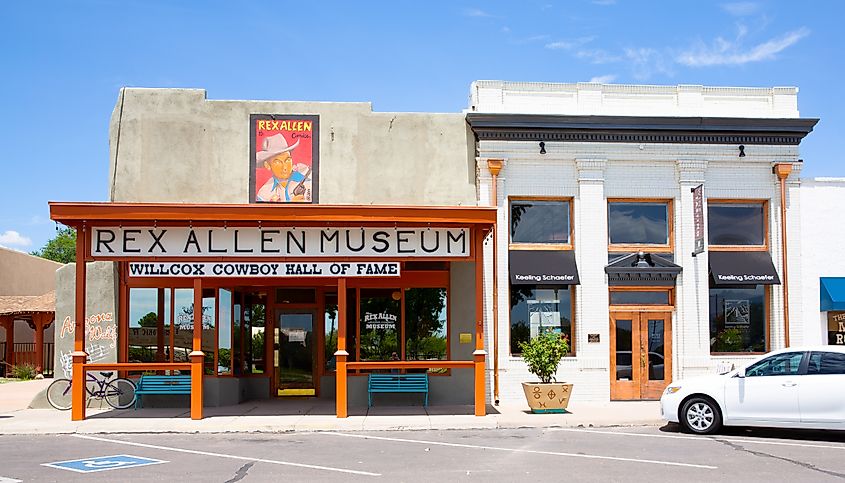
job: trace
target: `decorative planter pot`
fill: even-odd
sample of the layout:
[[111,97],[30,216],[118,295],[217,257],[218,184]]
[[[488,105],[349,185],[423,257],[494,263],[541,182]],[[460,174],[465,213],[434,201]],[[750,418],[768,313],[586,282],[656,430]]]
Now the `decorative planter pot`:
[[526,382],[522,383],[524,391],[529,407],[533,413],[567,413],[566,409],[571,395],[573,384],[569,383],[535,383]]

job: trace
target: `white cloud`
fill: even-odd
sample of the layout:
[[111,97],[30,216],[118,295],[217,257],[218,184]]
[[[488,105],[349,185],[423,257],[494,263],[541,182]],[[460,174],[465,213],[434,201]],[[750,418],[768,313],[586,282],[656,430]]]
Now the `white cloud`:
[[590,3],[601,6],[608,6],[616,4],[616,0],[594,0]]
[[512,31],[511,30],[508,26],[504,26],[501,28],[501,32],[507,34],[508,34]]
[[545,46],[546,49],[555,50],[571,50],[586,44],[594,40],[596,38],[593,36],[587,36],[569,40],[564,40],[548,43]]
[[741,25],[737,40],[731,41],[718,36],[710,46],[701,43],[678,55],[675,60],[681,64],[693,67],[701,67],[719,65],[742,65],[748,63],[775,59],[778,53],[793,45],[810,34],[810,30],[804,27],[794,31],[788,32],[782,36],[767,41],[752,47],[743,49],[741,41],[747,30]]
[[656,49],[648,48],[626,48],[625,53],[626,59],[631,63],[634,77],[639,80],[649,79],[653,74],[658,73],[672,76],[673,72],[662,53]]
[[588,82],[593,83],[608,83],[613,82],[616,78],[618,76],[611,74],[607,74],[609,75],[596,76],[591,78]]
[[755,2],[734,2],[720,5],[722,9],[731,15],[736,16],[747,16],[756,13],[759,9],[760,5]]
[[468,8],[463,10],[464,16],[473,17],[492,17],[492,15],[487,12],[477,8]]
[[32,243],[31,239],[22,235],[16,231],[8,230],[1,234],[0,235],[0,245],[8,248],[19,247],[25,248],[31,245]]
[[578,51],[575,55],[577,58],[584,59],[593,64],[605,64],[621,61],[621,56],[611,54],[602,49],[586,49]]

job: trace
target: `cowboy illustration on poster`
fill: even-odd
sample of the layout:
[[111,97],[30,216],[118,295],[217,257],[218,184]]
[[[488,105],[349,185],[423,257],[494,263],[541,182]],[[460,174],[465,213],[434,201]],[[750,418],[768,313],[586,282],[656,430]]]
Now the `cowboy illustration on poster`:
[[288,203],[311,203],[316,201],[316,187],[318,156],[318,116],[251,115],[253,172],[252,183],[253,202]]

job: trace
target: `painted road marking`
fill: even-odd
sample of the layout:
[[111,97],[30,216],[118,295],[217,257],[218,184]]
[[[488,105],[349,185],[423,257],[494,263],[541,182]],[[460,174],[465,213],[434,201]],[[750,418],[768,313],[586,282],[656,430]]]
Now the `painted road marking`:
[[766,445],[790,446],[825,449],[834,449],[845,450],[845,445],[831,445],[809,444],[774,441],[770,441],[735,438],[726,438],[715,436],[691,436],[673,435],[651,434],[621,432],[593,430],[570,428],[547,428],[548,431],[563,432],[579,432],[597,434],[632,436],[659,438],[677,439],[681,439],[701,441],[723,441],[735,443],[759,444]]
[[366,439],[401,442],[419,444],[434,445],[452,447],[501,451],[568,457],[628,462],[674,466],[707,469],[718,469],[718,467],[714,466],[678,462],[642,459],[573,453],[520,449],[479,445],[475,445],[434,441],[406,439],[342,433],[332,432],[324,432],[320,434]]
[[20,483],[23,481],[21,480],[15,479],[6,477],[0,477],[0,483]]
[[72,471],[80,473],[89,473],[106,471],[118,469],[141,467],[156,464],[167,463],[167,461],[123,454],[119,455],[114,455],[63,461],[51,463],[44,463],[43,466]]
[[366,476],[383,476],[379,473],[377,473],[341,468],[299,463],[240,456],[180,448],[155,445],[90,436],[77,434],[70,435],[81,439],[119,444],[168,451],[216,457],[239,460],[297,467],[361,475]]

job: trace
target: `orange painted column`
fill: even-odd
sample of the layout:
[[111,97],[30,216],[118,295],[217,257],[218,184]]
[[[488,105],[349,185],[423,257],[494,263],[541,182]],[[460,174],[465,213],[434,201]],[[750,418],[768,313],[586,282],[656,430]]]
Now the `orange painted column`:
[[76,421],[84,420],[86,407],[85,390],[85,371],[83,366],[87,361],[87,355],[85,351],[86,307],[86,268],[85,255],[86,249],[87,229],[84,225],[77,229],[75,279],[75,305],[74,338],[74,350],[71,354],[72,358],[71,420]]
[[[8,316],[0,316],[0,327],[5,328],[6,339],[5,356],[4,360],[8,363],[12,365],[14,352],[13,346],[14,342],[13,329],[14,320]],[[0,369],[0,375],[6,375],[7,370],[10,366],[4,364]]]
[[484,233],[476,227],[474,248],[475,256],[475,315],[476,319],[475,328],[475,349],[473,353],[474,365],[474,403],[476,416],[486,416],[485,386],[486,382],[485,371],[485,361],[487,353],[484,349],[483,308],[483,249]]
[[35,328],[34,340],[35,344],[35,359],[36,373],[40,375],[43,371],[44,348],[43,346],[44,340],[44,327],[47,315],[38,313],[33,315],[33,324]]
[[346,338],[347,322],[346,318],[347,310],[347,280],[341,277],[338,281],[338,315],[337,350],[334,355],[336,363],[336,415],[339,419],[348,417],[348,406],[347,397],[348,393],[347,382],[347,358],[349,354],[346,350]]
[[192,351],[189,356],[191,364],[191,419],[195,420],[199,420],[203,418],[203,390],[204,354],[202,350],[202,331],[203,327],[202,314],[202,286],[201,279],[197,278],[194,281],[194,309],[193,313],[194,319]]

